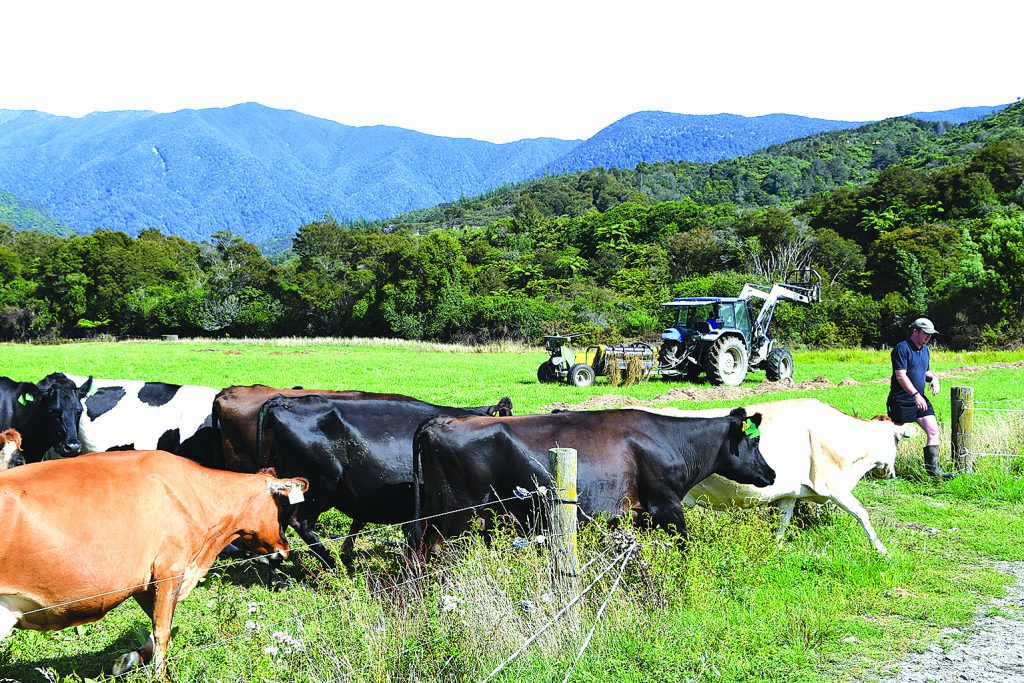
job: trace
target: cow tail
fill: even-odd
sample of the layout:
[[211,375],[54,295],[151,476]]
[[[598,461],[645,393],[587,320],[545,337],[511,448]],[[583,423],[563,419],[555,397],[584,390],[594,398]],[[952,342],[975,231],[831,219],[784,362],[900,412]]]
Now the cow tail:
[[423,445],[426,438],[425,432],[430,426],[433,420],[427,419],[418,426],[413,438],[413,458],[414,518],[410,523],[407,541],[410,548],[416,554],[421,554],[425,527],[422,512],[421,487],[423,482],[422,461]]
[[218,394],[213,401],[211,415],[212,441],[213,439],[212,455],[214,466],[219,469],[226,469],[226,463],[223,445],[223,438],[220,431],[221,413],[220,401],[221,393]]
[[[256,432],[256,454],[258,459],[256,469],[261,469],[268,466],[270,459],[269,447],[264,440],[264,425],[266,413],[275,407],[284,404],[287,400],[278,395],[263,402],[258,410]],[[266,454],[264,451],[265,447],[267,450]]]

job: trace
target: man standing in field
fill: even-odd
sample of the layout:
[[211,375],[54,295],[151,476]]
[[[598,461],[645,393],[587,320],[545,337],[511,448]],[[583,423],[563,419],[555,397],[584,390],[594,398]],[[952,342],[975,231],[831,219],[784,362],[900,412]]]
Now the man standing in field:
[[896,424],[902,424],[915,420],[925,431],[928,443],[924,448],[924,459],[926,472],[933,477],[942,479],[954,476],[941,470],[939,463],[939,428],[933,407],[924,394],[926,384],[931,388],[933,396],[939,394],[940,386],[938,377],[930,369],[930,355],[928,343],[937,332],[930,320],[926,318],[918,318],[910,326],[910,336],[897,344],[891,353],[892,373],[890,389],[887,402],[888,414]]

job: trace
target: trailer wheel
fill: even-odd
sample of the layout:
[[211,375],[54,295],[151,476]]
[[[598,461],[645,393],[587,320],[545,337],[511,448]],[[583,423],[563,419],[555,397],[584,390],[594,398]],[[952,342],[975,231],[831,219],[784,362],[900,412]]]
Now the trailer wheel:
[[557,382],[558,378],[555,370],[550,361],[546,361],[538,367],[537,376],[539,382],[544,383],[552,383]]
[[568,380],[571,385],[578,387],[585,387],[590,385],[594,382],[595,376],[595,372],[593,368],[587,364],[583,363],[579,363],[572,366],[569,371]]
[[792,378],[794,364],[792,356],[789,350],[781,348],[776,348],[771,351],[765,361],[766,380],[775,382],[786,379]]
[[741,340],[734,336],[727,336],[719,339],[710,350],[709,357],[711,368],[708,374],[709,378],[713,384],[729,386],[737,386],[741,384],[747,375],[747,354],[745,346]]

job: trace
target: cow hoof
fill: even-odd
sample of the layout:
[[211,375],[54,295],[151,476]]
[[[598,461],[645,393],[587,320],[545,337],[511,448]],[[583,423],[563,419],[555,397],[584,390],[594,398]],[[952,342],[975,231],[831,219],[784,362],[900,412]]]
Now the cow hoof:
[[121,676],[135,669],[139,668],[142,664],[142,659],[140,655],[137,651],[132,651],[121,656],[114,662],[112,674],[116,677]]
[[273,591],[283,590],[289,588],[293,583],[291,578],[286,575],[276,575],[269,578],[270,589]]

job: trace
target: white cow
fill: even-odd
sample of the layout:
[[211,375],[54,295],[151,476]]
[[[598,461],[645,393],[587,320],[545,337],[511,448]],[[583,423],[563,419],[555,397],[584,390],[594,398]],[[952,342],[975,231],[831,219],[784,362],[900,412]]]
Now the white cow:
[[[687,506],[702,505],[718,508],[731,506],[750,507],[771,503],[777,505],[783,513],[777,536],[781,539],[791,519],[798,498],[820,503],[831,500],[857,518],[874,549],[883,554],[888,552],[876,533],[863,506],[853,495],[852,490],[867,471],[878,468],[888,477],[895,477],[894,465],[897,441],[918,435],[920,429],[914,424],[896,425],[887,419],[866,420],[848,415],[815,399],[794,399],[747,406],[748,411],[762,413],[760,451],[777,474],[773,486],[759,488],[734,482],[714,474],[693,487],[683,500]],[[646,409],[673,415],[711,416],[725,414],[729,409],[686,411],[671,408]]]
[[[130,380],[93,379],[92,388],[83,401],[84,409],[79,421],[79,435],[82,453],[115,450],[163,450],[183,456],[208,466],[216,464],[217,443],[212,427],[212,405],[218,390],[211,387]],[[87,378],[66,375],[78,383]]]

